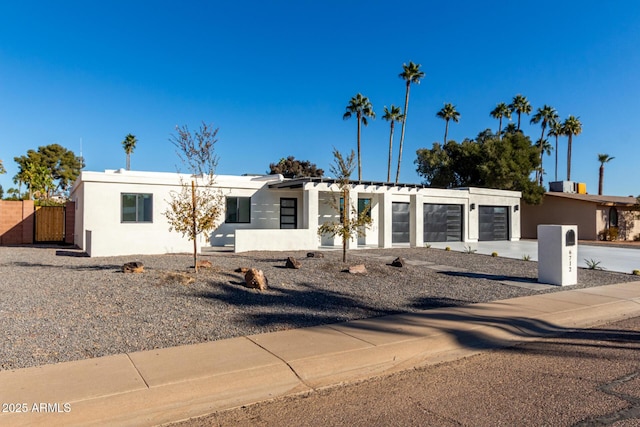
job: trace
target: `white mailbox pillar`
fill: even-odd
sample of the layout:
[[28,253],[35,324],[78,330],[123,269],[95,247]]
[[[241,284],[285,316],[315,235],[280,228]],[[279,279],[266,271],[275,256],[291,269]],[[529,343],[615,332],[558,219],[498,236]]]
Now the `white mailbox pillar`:
[[577,284],[577,258],[578,254],[577,235],[577,226],[573,225],[538,225],[537,229],[538,243],[538,282],[563,286],[573,285]]

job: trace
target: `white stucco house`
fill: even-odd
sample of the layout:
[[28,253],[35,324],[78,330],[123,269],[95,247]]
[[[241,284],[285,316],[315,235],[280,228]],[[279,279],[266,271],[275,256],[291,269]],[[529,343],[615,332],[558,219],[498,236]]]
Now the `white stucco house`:
[[[478,188],[436,189],[419,185],[353,181],[349,204],[362,209],[369,205],[372,224],[365,236],[349,242],[349,248],[364,247],[422,246],[430,242],[443,241],[520,240],[520,192]],[[101,172],[82,171],[71,191],[71,199],[76,202],[74,242],[90,256],[105,256],[191,252],[193,244],[178,233],[169,231],[169,225],[164,215],[171,192],[180,190],[180,178],[189,183],[190,176],[171,173],[128,171],[120,169]],[[317,235],[318,226],[327,220],[337,220],[339,216],[327,201],[340,192],[334,180],[323,178],[284,179],[281,175],[247,176],[233,176],[217,175],[215,184],[225,197],[225,211],[216,230],[198,242],[198,246],[228,247],[238,252],[257,250],[312,250],[322,247],[342,246],[340,239]]]

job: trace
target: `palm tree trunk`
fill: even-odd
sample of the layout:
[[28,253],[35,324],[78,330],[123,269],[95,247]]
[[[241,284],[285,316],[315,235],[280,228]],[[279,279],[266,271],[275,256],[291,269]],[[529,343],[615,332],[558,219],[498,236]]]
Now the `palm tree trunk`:
[[446,119],[446,123],[444,137],[443,145],[446,145],[447,142],[448,130],[449,119]]
[[604,169],[604,164],[601,164],[600,168],[599,169],[599,178],[598,195],[602,195],[603,193],[603,189]]
[[558,170],[558,136],[556,136],[555,139],[556,139],[555,150],[555,171],[554,180],[557,181],[558,181],[558,174],[557,176]]
[[518,112],[518,119],[517,126],[517,130],[520,130],[521,118],[521,113]]
[[394,121],[391,121],[390,128],[389,150],[388,161],[388,163],[387,182],[390,182],[391,165],[392,159],[392,145],[394,129]]
[[[540,165],[542,168],[542,161],[543,153],[542,142],[544,138],[545,126],[545,122],[543,122],[542,127],[542,132],[539,145],[540,155],[540,161],[541,165]],[[537,170],[536,171],[536,182],[540,181],[541,183],[542,181],[541,176],[542,172]]]
[[567,161],[567,181],[571,181],[571,162],[572,142],[572,134],[569,134],[568,137]]
[[126,170],[130,170],[130,153],[127,153],[126,156],[127,156],[126,159]]
[[499,127],[498,134],[500,140],[502,136],[501,132],[502,126],[502,115],[499,119]]
[[399,180],[401,165],[402,154],[403,148],[403,144],[405,132],[405,128],[407,119],[408,111],[408,106],[410,90],[410,86],[411,82],[407,80],[406,87],[405,101],[404,112],[404,120],[402,121],[401,136],[399,144],[399,153],[395,183],[398,184]]
[[357,121],[358,119],[357,128],[357,146],[358,166],[358,181],[362,180],[361,156],[361,114],[359,111],[357,114]]

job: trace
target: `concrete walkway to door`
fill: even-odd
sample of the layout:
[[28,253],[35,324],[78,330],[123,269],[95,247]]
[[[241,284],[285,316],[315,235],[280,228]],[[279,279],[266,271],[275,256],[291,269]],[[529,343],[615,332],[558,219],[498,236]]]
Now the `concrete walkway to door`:
[[[599,262],[598,267],[606,270],[630,274],[636,269],[640,269],[640,246],[636,248],[631,248],[612,247],[600,245],[591,245],[578,243],[578,266],[584,268],[588,267],[587,261]],[[470,249],[477,253],[489,255],[496,251],[500,257],[519,259],[528,256],[531,261],[538,261],[538,245],[536,240],[522,240],[518,241],[486,241],[470,243],[466,242],[444,242],[430,243],[431,247],[442,249],[449,247],[454,251],[464,252]]]

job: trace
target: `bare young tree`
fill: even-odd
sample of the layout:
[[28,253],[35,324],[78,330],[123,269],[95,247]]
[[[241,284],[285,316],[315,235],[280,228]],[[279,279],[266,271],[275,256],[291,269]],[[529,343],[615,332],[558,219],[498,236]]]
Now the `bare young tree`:
[[[354,237],[359,237],[364,234],[366,229],[370,227],[372,222],[368,207],[359,213],[357,207],[349,202],[349,195],[351,186],[350,181],[350,177],[355,168],[355,154],[353,150],[347,158],[344,158],[340,152],[334,148],[333,152],[334,158],[334,163],[329,170],[336,176],[340,196],[333,192],[328,204],[340,215],[340,221],[331,221],[323,223],[318,230],[319,235],[327,234],[333,237],[337,235],[341,237],[343,249],[343,257],[342,261],[346,263],[346,254],[347,242]],[[343,201],[343,206],[341,206],[340,197]]]
[[216,137],[218,130],[203,122],[199,130],[192,134],[186,125],[181,127],[176,126],[176,134],[170,136],[170,141],[176,148],[176,152],[183,165],[188,168],[191,175],[190,183],[185,181],[181,178],[181,191],[173,191],[168,202],[169,206],[164,213],[170,225],[170,231],[175,230],[193,242],[193,261],[196,274],[198,270],[197,253],[197,244],[198,236],[211,231],[216,228],[224,208],[224,198],[220,190],[213,188],[215,181],[214,174],[218,159],[214,151],[214,146],[217,141]]

